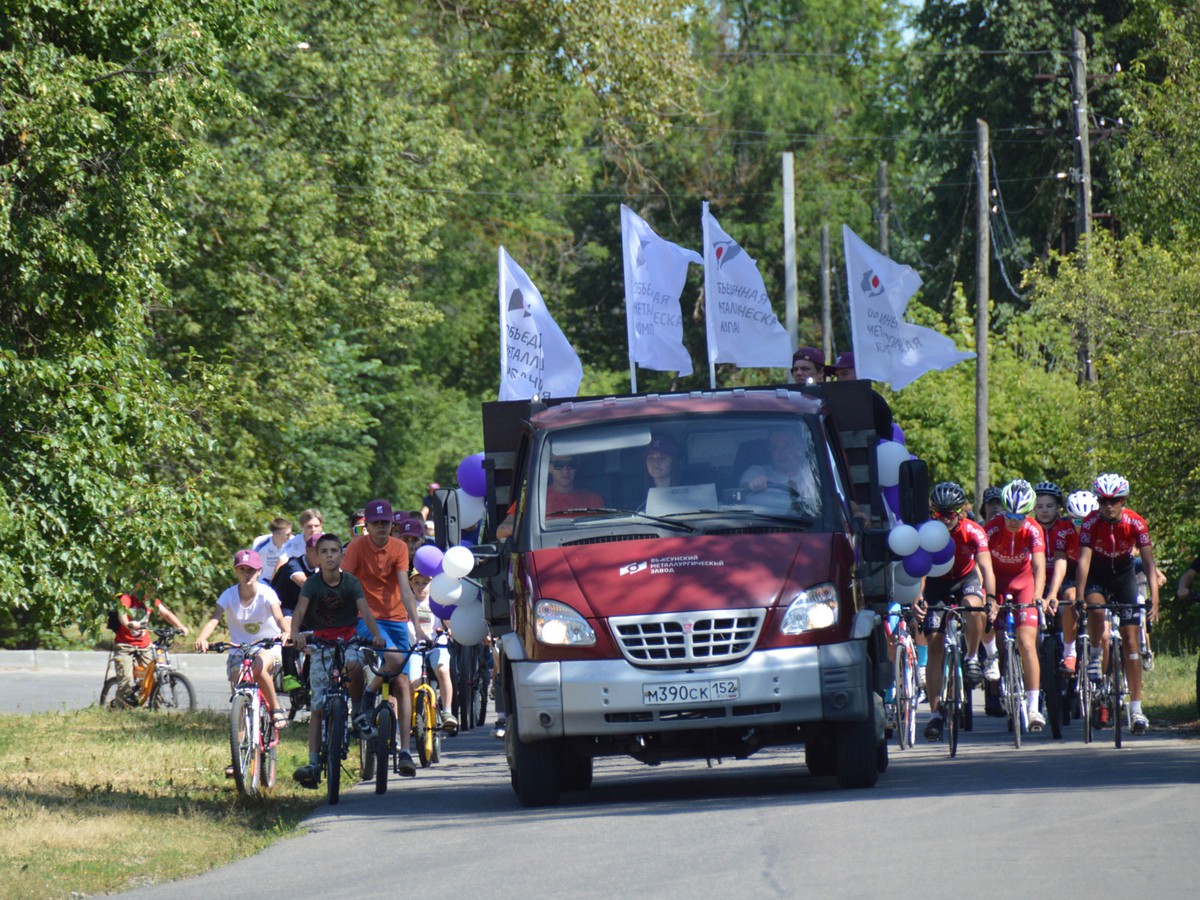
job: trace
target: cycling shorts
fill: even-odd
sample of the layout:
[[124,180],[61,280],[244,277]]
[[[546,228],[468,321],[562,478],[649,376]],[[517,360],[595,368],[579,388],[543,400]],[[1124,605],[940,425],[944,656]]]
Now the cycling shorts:
[[[310,708],[314,710],[321,709],[324,705],[330,683],[330,671],[334,657],[334,648],[324,647],[314,647],[308,665],[310,688]],[[344,658],[347,668],[362,666],[362,648],[358,646],[347,646],[344,652]],[[343,671],[343,682],[349,687],[349,674]]]
[[[1032,572],[1023,572],[1006,581],[1002,576],[997,575],[997,596],[1002,599],[1011,594],[1013,603],[1026,604],[1034,602],[1034,585]],[[1035,606],[1013,611],[1015,627],[1036,627],[1040,626],[1039,608]]]
[[[227,656],[227,675],[232,683],[236,683],[240,675],[240,671],[244,654],[240,648],[230,650]],[[257,648],[256,657],[266,653],[272,667],[272,671],[276,671],[281,667],[282,659],[282,647],[278,643],[265,647]]]
[[1087,590],[1087,595],[1100,594],[1105,598],[1105,603],[1119,605],[1117,612],[1124,624],[1140,623],[1140,616],[1142,609],[1138,602],[1137,582],[1134,569],[1130,566],[1127,570],[1119,572],[1090,572]]
[[[953,581],[942,578],[926,578],[923,598],[929,606],[959,606],[968,595],[984,600],[984,590],[977,570],[973,569],[960,579]],[[944,633],[946,625],[944,611],[940,609],[928,609],[921,625],[922,632],[927,635]]]

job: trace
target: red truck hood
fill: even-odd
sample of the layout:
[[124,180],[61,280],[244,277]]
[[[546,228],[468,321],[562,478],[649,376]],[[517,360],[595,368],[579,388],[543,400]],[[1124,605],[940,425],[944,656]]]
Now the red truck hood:
[[530,573],[538,583],[538,595],[566,602],[587,618],[698,610],[773,607],[785,591],[787,600],[798,590],[831,580],[833,560],[831,533],[786,533],[711,535],[581,545],[540,550],[531,554]]

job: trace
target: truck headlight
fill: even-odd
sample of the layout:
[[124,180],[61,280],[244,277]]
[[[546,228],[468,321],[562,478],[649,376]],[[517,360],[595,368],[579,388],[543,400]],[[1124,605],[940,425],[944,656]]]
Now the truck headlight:
[[535,633],[538,641],[548,645],[581,647],[594,645],[596,641],[595,631],[578,612],[566,604],[552,600],[540,600],[535,607]]
[[789,635],[795,635],[835,625],[838,621],[839,609],[837,588],[832,584],[822,584],[800,592],[792,600],[786,610],[781,627],[781,633]]

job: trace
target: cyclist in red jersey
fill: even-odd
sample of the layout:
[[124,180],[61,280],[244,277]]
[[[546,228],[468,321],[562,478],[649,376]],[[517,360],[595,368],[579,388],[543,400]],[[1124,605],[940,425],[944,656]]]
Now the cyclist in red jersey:
[[1046,594],[1051,612],[1061,611],[1061,619],[1064,644],[1064,656],[1059,668],[1064,674],[1073,675],[1077,668],[1075,640],[1078,632],[1078,618],[1075,605],[1076,595],[1076,572],[1079,553],[1079,531],[1086,516],[1098,508],[1096,497],[1089,491],[1076,491],[1069,495],[1066,500],[1068,518],[1060,520],[1052,530],[1048,550],[1053,553],[1053,567]]
[[1027,481],[1016,479],[1002,489],[1003,514],[992,519],[985,525],[999,595],[1011,595],[1014,603],[1025,604],[1037,602],[1039,607],[1016,610],[1015,615],[1015,636],[1025,684],[1027,719],[1031,731],[1040,731],[1046,722],[1039,709],[1040,664],[1037,649],[1040,606],[1044,605],[1043,594],[1045,586],[1045,541],[1042,527],[1029,516],[1036,503],[1034,490]]
[[1048,556],[1051,551],[1051,534],[1057,524],[1062,520],[1063,494],[1061,490],[1055,483],[1048,481],[1043,481],[1034,485],[1035,503],[1032,515],[1037,524],[1041,527]]
[[[966,497],[962,487],[949,481],[937,484],[930,495],[931,515],[945,524],[954,543],[955,553],[950,570],[943,576],[925,578],[922,598],[913,605],[922,618],[921,631],[928,637],[945,634],[945,616],[940,610],[927,608],[930,604],[963,605],[982,608],[986,599],[995,599],[995,583],[986,535],[980,525],[962,515]],[[928,662],[926,672],[926,693],[930,703],[931,717],[924,730],[926,740],[941,740],[943,721],[938,704],[941,693],[945,649],[944,638],[928,640]],[[983,615],[965,616],[963,629],[967,642],[967,657],[964,667],[966,680],[973,687],[983,679],[977,655],[984,630]]]
[[[1084,519],[1079,536],[1080,548],[1075,580],[1086,587],[1085,599],[1088,605],[1118,604],[1122,636],[1129,651],[1124,667],[1131,698],[1130,710],[1133,734],[1144,734],[1149,724],[1141,708],[1142,677],[1139,631],[1141,610],[1137,602],[1137,584],[1132,554],[1135,550],[1140,554],[1151,596],[1149,623],[1157,622],[1159,611],[1159,580],[1147,524],[1141,516],[1125,507],[1129,491],[1128,481],[1120,475],[1108,473],[1097,476],[1092,487],[1100,507]],[[1093,647],[1102,647],[1107,657],[1108,643],[1104,630],[1104,617],[1101,611],[1089,611],[1087,627]],[[1098,680],[1102,664],[1097,654],[1089,663],[1088,675]]]

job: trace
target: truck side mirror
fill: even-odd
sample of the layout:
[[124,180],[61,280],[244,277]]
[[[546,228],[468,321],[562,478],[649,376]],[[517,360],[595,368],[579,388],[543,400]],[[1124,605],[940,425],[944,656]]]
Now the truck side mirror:
[[904,461],[900,466],[899,477],[900,503],[900,518],[904,523],[917,527],[929,519],[929,481],[927,465],[922,459]]
[[888,561],[889,557],[888,536],[890,529],[885,528],[881,529],[870,529],[862,531],[862,539],[861,548],[862,558],[865,562],[880,563]]
[[449,547],[458,545],[461,541],[462,529],[456,491],[448,488],[441,488],[433,492],[433,507],[430,515],[435,524],[435,544],[444,551]]

